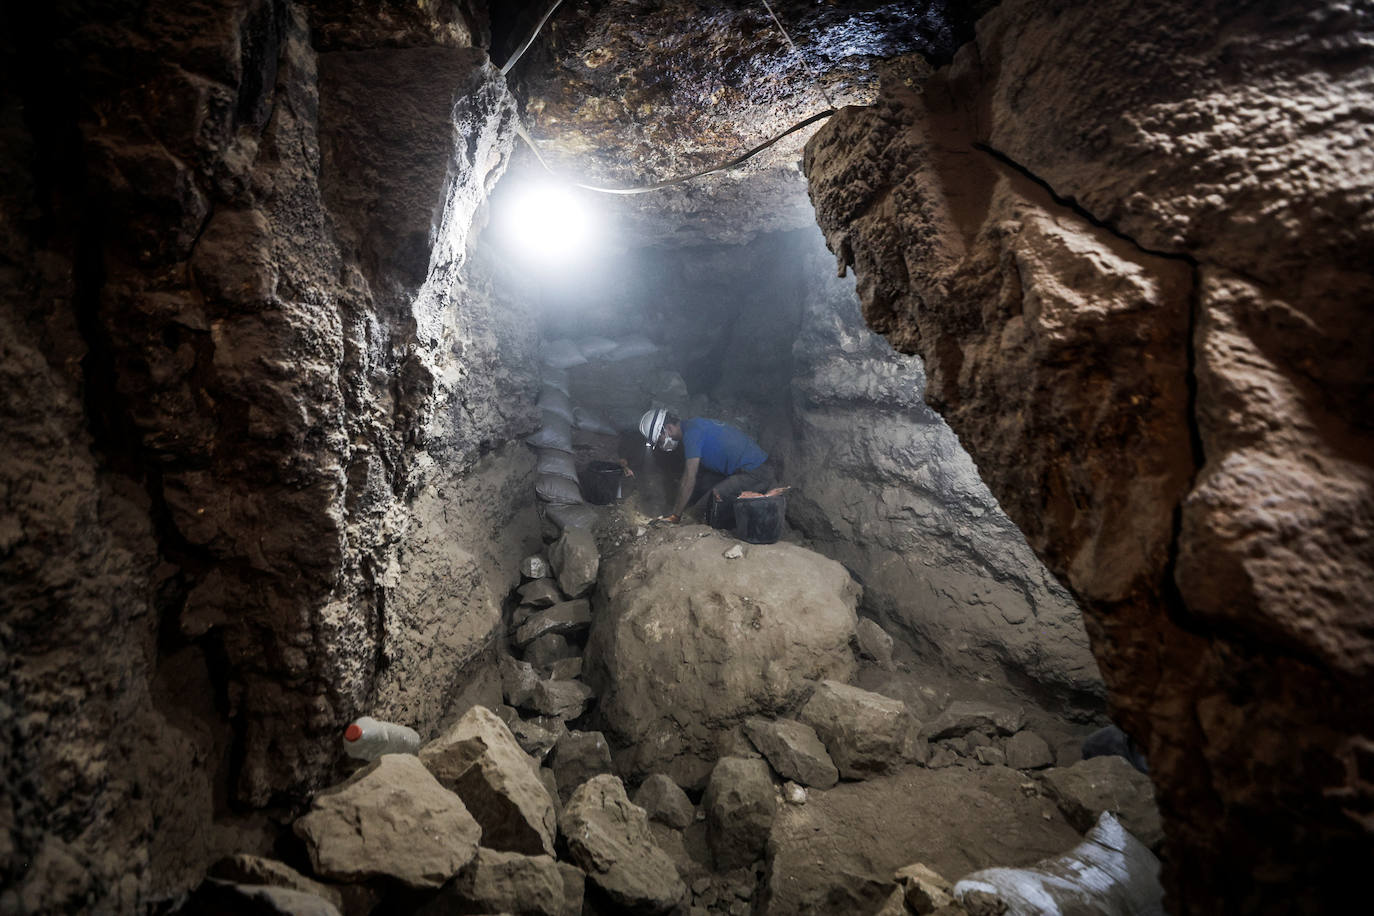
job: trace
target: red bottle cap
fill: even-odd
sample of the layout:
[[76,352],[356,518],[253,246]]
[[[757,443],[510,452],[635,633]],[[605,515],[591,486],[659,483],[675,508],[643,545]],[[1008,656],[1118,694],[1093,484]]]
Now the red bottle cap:
[[347,741],[352,742],[359,740],[362,736],[363,732],[360,726],[356,723],[352,723],[347,728],[344,736]]

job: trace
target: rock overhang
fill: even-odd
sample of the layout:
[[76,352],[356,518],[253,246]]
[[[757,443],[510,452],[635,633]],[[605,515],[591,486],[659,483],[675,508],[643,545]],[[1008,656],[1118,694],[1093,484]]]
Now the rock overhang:
[[[613,188],[637,187],[688,174],[727,162],[812,116],[846,105],[871,103],[881,78],[918,82],[972,34],[972,22],[992,4],[840,2],[820,3],[780,0],[770,5],[788,34],[784,35],[760,0],[707,4],[684,0],[609,0],[561,6],[508,77],[530,134],[551,171],[568,181]],[[815,223],[800,165],[802,147],[820,123],[796,131],[740,166],[642,195],[596,195],[622,246],[744,243],[761,233],[795,229]],[[540,1],[493,13],[493,56],[501,61],[526,38],[548,5]],[[512,162],[512,181],[534,178],[544,171],[530,150],[521,148]]]

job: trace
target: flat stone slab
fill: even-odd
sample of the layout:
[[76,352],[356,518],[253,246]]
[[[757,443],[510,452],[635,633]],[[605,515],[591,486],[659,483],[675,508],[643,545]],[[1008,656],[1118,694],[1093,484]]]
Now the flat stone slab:
[[518,628],[513,638],[514,643],[522,648],[545,634],[554,633],[565,636],[585,631],[591,623],[591,615],[590,602],[585,599],[558,603],[530,615]]
[[1024,718],[1022,712],[975,701],[956,701],[923,727],[922,734],[930,740],[963,736],[974,731],[990,731],[1005,735],[1012,735],[1021,728]]
[[777,773],[784,778],[804,785],[827,789],[838,781],[839,773],[815,730],[804,723],[789,719],[770,720],[752,716],[744,722],[744,732]]
[[517,590],[522,602],[535,608],[542,608],[551,606],[563,600],[554,580],[550,578],[542,578],[526,583]]

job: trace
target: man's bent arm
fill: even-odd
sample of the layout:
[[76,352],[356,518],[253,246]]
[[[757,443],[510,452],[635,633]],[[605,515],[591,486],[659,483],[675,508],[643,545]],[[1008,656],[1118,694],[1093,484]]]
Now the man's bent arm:
[[677,516],[680,520],[693,491],[700,462],[700,458],[687,459],[680,484],[678,497],[672,514]]

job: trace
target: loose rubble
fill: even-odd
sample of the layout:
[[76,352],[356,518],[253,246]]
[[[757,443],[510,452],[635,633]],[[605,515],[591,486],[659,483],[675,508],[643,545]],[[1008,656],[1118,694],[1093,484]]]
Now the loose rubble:
[[[237,857],[219,864],[197,893],[207,904],[303,913],[450,912],[577,916],[585,912],[827,916],[839,912],[970,914],[995,911],[1005,897],[971,884],[958,903],[944,874],[965,875],[977,868],[1063,859],[1102,811],[1114,811],[1145,845],[1159,845],[1158,819],[1147,779],[1117,756],[1052,767],[1076,754],[1077,741],[1027,727],[1024,709],[956,698],[916,680],[892,659],[891,638],[874,623],[854,617],[851,581],[801,552],[779,563],[790,587],[807,567],[822,566],[804,598],[775,579],[767,600],[722,573],[731,561],[716,532],[686,528],[621,539],[684,594],[711,596],[655,608],[615,589],[598,593],[595,576],[607,575],[589,532],[563,531],[550,568],[541,568],[512,594],[496,710],[475,704],[413,757],[388,755],[318,797],[294,828],[307,847],[313,878],[268,859]],[[664,722],[641,732],[625,725],[664,714]],[[775,559],[766,545],[751,549],[751,562]],[[828,603],[816,604],[817,583],[835,589]],[[669,694],[654,689],[665,675],[678,680]]]

